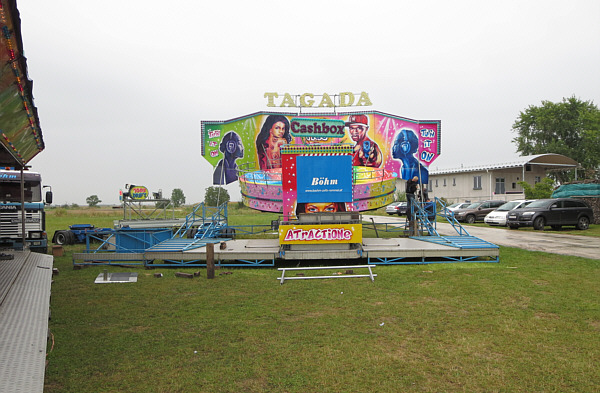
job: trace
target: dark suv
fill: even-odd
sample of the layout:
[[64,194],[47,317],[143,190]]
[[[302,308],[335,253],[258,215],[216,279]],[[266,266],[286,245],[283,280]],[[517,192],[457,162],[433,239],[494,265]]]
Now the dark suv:
[[461,222],[465,222],[471,224],[477,221],[483,221],[486,215],[492,211],[503,205],[507,201],[497,200],[487,200],[473,203],[465,208],[461,209],[454,210],[454,215],[457,220]]
[[545,225],[549,225],[554,229],[559,229],[564,225],[575,225],[577,229],[584,230],[589,228],[589,224],[593,221],[593,211],[586,203],[581,200],[569,198],[557,198],[553,199],[542,199],[534,201],[525,208],[509,212],[507,216],[507,225],[512,229],[517,229],[523,226],[532,226],[537,230],[543,230]]

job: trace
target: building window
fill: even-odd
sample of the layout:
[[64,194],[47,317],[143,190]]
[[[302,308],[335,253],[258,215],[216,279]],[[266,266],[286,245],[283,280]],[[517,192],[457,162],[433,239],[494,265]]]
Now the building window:
[[540,182],[541,182],[541,177],[539,176],[535,176],[534,184],[536,184]]
[[516,189],[516,184],[514,181],[512,184],[512,189]]
[[505,194],[505,179],[503,178],[496,178],[495,193],[496,194]]
[[435,179],[435,187],[438,187],[438,179]]
[[456,178],[453,178],[453,186],[456,186]]
[[443,186],[446,187],[446,180],[444,177],[443,182]]
[[481,182],[481,176],[474,176],[474,184],[473,189],[476,190],[480,190],[482,189]]

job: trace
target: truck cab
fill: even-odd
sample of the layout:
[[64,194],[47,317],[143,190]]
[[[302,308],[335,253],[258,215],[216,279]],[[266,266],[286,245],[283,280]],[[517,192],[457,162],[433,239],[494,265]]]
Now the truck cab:
[[[3,169],[0,172],[0,247],[21,250],[27,248],[35,252],[46,253],[48,246],[46,230],[45,203],[52,203],[52,191],[46,192],[45,202],[42,197],[43,188],[40,174],[35,172]],[[20,178],[23,172],[23,179]],[[22,235],[25,230],[25,236]]]

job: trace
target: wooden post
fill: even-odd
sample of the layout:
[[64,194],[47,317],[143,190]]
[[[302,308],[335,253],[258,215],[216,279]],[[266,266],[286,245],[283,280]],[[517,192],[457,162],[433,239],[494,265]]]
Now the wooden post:
[[411,236],[418,236],[418,225],[416,217],[413,217],[413,219],[410,223],[410,230]]
[[207,275],[207,279],[214,279],[215,275],[214,253],[214,243],[207,243],[206,246],[206,253]]

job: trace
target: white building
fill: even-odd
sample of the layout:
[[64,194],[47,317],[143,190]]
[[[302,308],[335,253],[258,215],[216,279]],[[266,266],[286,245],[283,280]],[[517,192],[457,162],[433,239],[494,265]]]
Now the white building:
[[539,154],[541,155],[522,156],[518,161],[502,164],[485,165],[444,170],[430,170],[428,189],[430,198],[445,198],[449,203],[469,201],[475,201],[491,199],[507,201],[524,198],[523,188],[517,183],[523,180],[533,186],[546,176],[549,171],[560,169],[577,169],[578,163],[571,158],[558,154]]

